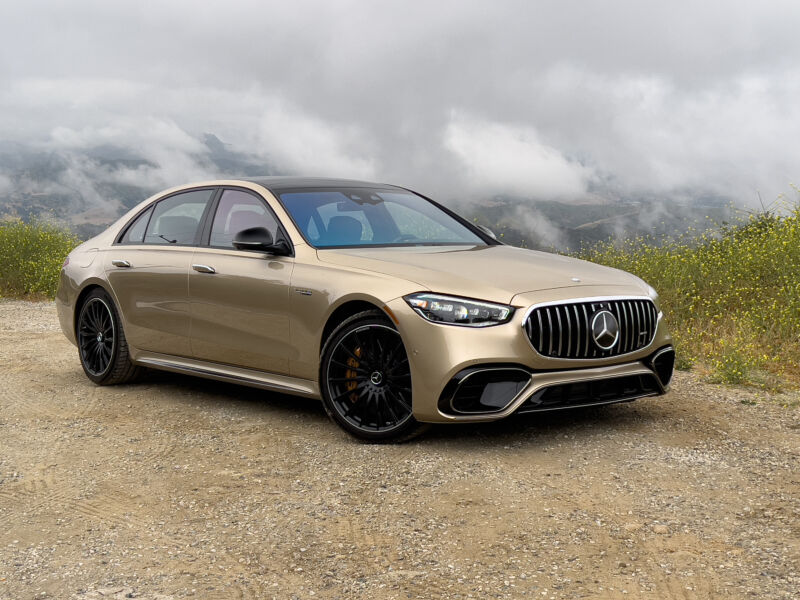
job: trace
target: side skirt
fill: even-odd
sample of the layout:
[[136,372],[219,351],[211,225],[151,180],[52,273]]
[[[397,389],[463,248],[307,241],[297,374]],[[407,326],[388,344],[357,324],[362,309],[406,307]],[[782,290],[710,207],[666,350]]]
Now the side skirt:
[[318,383],[314,381],[267,373],[255,370],[186,358],[141,351],[139,351],[134,362],[140,365],[154,369],[186,374],[253,387],[289,394],[321,399]]

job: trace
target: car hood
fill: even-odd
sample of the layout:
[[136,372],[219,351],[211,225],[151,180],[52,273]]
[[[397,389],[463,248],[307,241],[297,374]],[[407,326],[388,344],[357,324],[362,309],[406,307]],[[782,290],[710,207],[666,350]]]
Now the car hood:
[[641,294],[646,294],[646,286],[636,277],[626,272],[565,256],[502,245],[494,246],[426,246],[371,248],[321,249],[317,253],[321,261],[338,265],[386,274],[413,282],[430,291],[507,303],[517,294],[551,289],[586,286],[609,287],[608,293],[613,293],[616,286],[637,287]]

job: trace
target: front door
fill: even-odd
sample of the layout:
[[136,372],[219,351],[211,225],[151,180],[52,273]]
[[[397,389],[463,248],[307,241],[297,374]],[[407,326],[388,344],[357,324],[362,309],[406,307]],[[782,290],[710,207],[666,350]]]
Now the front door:
[[194,357],[204,360],[250,368],[278,374],[288,374],[291,351],[288,311],[289,288],[294,262],[292,257],[270,255],[259,251],[240,251],[233,247],[232,240],[239,231],[252,227],[266,227],[275,238],[280,225],[263,199],[254,193],[238,189],[226,189],[221,195],[211,222],[207,243],[195,251],[189,276],[192,350]]

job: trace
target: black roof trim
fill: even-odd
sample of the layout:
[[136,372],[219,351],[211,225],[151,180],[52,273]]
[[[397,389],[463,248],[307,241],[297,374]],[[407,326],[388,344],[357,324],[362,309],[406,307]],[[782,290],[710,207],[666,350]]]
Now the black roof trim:
[[403,189],[397,186],[364,181],[332,178],[301,177],[281,176],[273,176],[269,177],[262,177],[242,179],[240,180],[259,185],[271,191],[277,191],[298,188],[355,188],[359,187],[372,188],[390,188]]

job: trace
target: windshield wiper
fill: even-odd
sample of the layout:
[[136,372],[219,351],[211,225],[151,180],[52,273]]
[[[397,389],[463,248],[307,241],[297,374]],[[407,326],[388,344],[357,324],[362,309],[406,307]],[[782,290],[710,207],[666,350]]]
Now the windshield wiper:
[[177,243],[177,240],[173,240],[169,239],[163,235],[161,234],[158,235],[158,236],[166,241],[171,244]]

